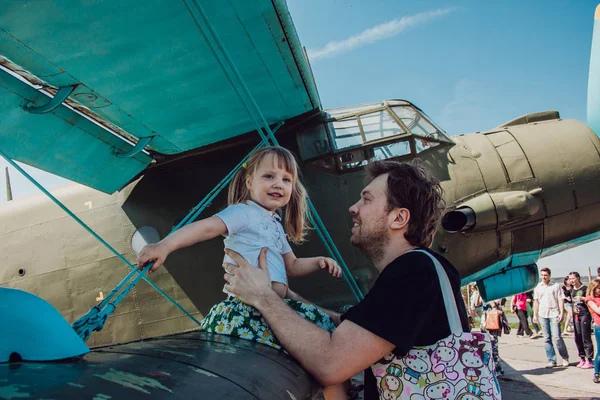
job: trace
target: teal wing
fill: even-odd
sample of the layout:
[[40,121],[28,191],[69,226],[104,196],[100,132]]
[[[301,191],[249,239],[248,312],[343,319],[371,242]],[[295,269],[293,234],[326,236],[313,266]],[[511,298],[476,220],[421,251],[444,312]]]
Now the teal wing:
[[[151,0],[133,3],[111,0],[43,1],[8,1],[0,3],[0,149],[14,159],[109,193],[119,190],[154,161],[148,152],[140,152],[131,157],[117,157],[117,153],[129,152],[137,142],[150,140],[145,149],[172,156],[252,131],[256,128],[181,1]],[[205,0],[200,2],[269,124],[274,124],[321,107],[315,83],[284,0]],[[50,112],[39,114],[26,111],[26,103],[33,107],[45,105],[60,87],[76,86],[65,102]]]

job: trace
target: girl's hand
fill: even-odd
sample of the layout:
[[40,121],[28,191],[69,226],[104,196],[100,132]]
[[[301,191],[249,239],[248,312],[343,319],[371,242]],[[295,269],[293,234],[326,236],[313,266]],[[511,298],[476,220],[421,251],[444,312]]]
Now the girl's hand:
[[169,253],[169,252],[165,245],[161,242],[153,244],[147,245],[142,249],[137,258],[138,267],[141,271],[149,262],[154,261],[154,265],[150,268],[149,273],[153,272],[163,265]]
[[341,269],[337,263],[336,262],[336,261],[328,257],[320,257],[319,261],[318,261],[320,269],[328,269],[329,273],[333,276],[339,278],[340,278],[342,273]]

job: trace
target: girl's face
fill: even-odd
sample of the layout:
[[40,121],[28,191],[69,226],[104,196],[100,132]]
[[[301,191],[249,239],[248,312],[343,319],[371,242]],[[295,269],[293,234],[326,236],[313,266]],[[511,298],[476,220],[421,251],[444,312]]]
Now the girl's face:
[[593,293],[593,297],[600,297],[600,286],[598,286],[594,289]]
[[250,192],[251,201],[252,200],[266,209],[272,212],[284,206],[289,202],[293,188],[293,175],[283,168],[284,164],[279,162],[278,158],[271,154],[267,154],[260,162],[253,174],[247,178],[246,184]]

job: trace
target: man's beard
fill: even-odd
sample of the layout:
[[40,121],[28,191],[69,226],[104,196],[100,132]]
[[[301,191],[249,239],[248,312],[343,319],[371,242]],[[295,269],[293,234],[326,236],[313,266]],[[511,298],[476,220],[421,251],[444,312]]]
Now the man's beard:
[[367,227],[361,224],[358,227],[358,232],[351,237],[351,243],[355,246],[362,250],[371,261],[376,263],[383,258],[385,250],[388,244],[389,240],[387,229],[387,216],[383,216],[377,220],[370,223],[371,227]]

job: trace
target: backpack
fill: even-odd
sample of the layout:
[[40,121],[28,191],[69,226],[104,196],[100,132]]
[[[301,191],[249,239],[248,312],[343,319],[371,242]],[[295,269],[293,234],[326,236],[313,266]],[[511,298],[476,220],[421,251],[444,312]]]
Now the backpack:
[[500,330],[501,328],[500,318],[502,311],[498,310],[491,310],[486,313],[485,326],[483,327],[487,330]]

